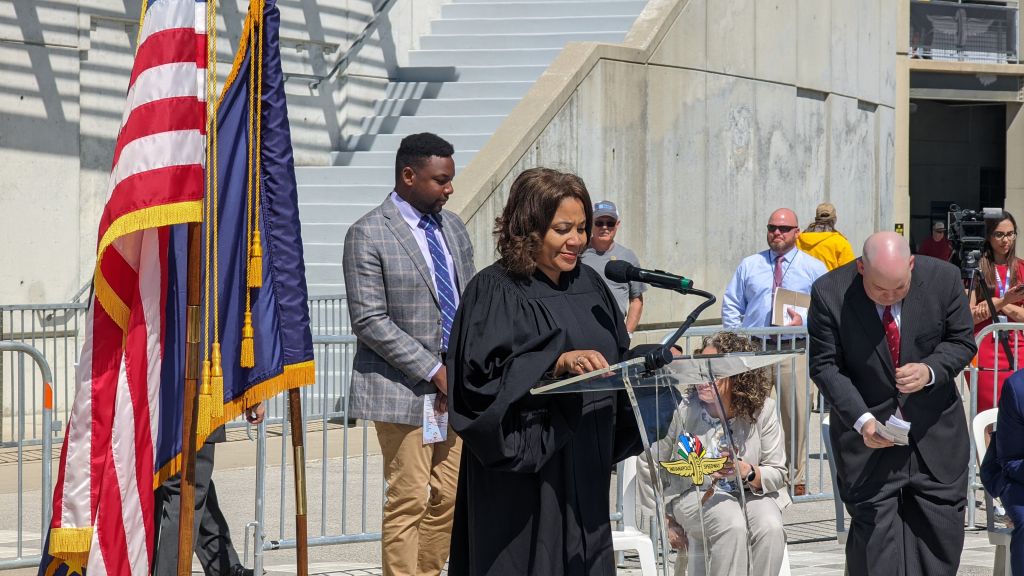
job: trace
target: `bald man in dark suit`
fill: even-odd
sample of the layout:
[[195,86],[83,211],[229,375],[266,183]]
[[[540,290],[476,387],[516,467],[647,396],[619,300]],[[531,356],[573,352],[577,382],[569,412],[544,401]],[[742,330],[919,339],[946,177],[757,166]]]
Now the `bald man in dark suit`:
[[[906,240],[892,232],[881,232],[867,239],[861,259],[832,271],[814,283],[809,314],[810,375],[832,407],[831,438],[840,494],[852,519],[846,550],[848,572],[855,575],[930,576],[955,576],[963,547],[969,449],[967,424],[955,377],[976,354],[972,319],[958,268],[933,258],[911,256]],[[879,433],[882,423],[894,414],[911,423],[908,446],[895,445]]]

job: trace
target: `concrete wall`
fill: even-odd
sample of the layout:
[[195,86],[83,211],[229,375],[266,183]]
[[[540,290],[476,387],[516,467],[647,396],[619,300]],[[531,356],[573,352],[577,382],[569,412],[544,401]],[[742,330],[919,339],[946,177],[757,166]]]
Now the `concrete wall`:
[[[67,301],[92,275],[98,220],[106,199],[106,186],[135,48],[140,0],[0,0],[0,182],[0,304]],[[327,164],[347,125],[359,122],[385,87],[438,12],[442,0],[395,0],[376,33],[370,35],[345,76],[333,78],[314,90],[308,81],[293,79],[286,84],[294,147],[298,165]],[[282,58],[285,72],[323,75],[344,54],[384,0],[278,0],[282,15]],[[249,1],[230,0],[220,2],[218,69],[221,82],[227,77]]]
[[[654,1],[639,19],[623,47],[577,47],[564,53],[456,181],[454,203],[470,226],[480,267],[495,260],[491,230],[515,176],[526,167],[545,165],[579,173],[595,199],[610,198],[622,208],[624,220],[618,239],[637,252],[644,266],[682,273],[711,291],[721,295],[740,258],[766,248],[764,226],[771,210],[784,206],[797,210],[802,226],[811,221],[816,203],[828,200],[837,206],[839,229],[858,247],[872,231],[891,228],[893,189],[896,2],[891,0],[730,0]],[[678,321],[695,302],[655,290],[648,293],[643,324]],[[539,102],[555,102],[550,114],[532,109]]]

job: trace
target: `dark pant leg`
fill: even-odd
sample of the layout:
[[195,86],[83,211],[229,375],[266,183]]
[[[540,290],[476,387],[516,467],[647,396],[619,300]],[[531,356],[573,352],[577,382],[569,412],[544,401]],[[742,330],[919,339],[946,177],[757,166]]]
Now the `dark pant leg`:
[[904,555],[904,525],[900,513],[900,499],[902,490],[909,480],[909,467],[907,463],[909,447],[894,447],[881,450],[870,459],[864,480],[857,479],[857,483],[847,493],[846,508],[852,519],[846,545],[847,573],[851,575],[869,576],[921,576],[905,573],[902,559]]
[[231,539],[229,526],[219,506],[215,485],[211,479],[207,493],[205,506],[197,537],[195,552],[207,576],[228,575],[232,567],[238,565],[240,561]]
[[964,520],[967,501],[967,466],[953,482],[944,483],[934,478],[916,451],[911,454],[910,463],[911,475],[910,482],[903,492],[903,503],[901,514],[906,525],[905,540],[907,574],[925,574],[929,576],[956,576],[964,543]]
[[1008,518],[1013,522],[1013,528],[1009,550],[1011,557],[1012,574],[1024,574],[1024,485],[1009,480],[1001,496],[1002,503],[1006,509]]
[[[180,512],[180,476],[176,475],[164,482],[156,492],[156,507],[158,529],[156,551],[154,558],[153,575],[158,576],[177,576],[177,561],[178,535]],[[209,440],[196,452],[195,483],[195,511],[193,534],[193,549],[200,530],[201,521],[205,513],[206,500],[212,477],[215,442]]]

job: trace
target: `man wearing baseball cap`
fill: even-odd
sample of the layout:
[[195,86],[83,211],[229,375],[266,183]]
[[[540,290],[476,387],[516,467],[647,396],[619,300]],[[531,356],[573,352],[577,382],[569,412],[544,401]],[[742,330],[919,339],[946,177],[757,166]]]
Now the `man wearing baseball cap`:
[[836,217],[836,210],[833,204],[825,202],[818,205],[816,209],[814,222],[809,225],[806,230],[797,237],[797,245],[800,250],[808,253],[824,263],[826,268],[830,271],[854,260],[855,256],[849,241],[839,232],[835,229]]
[[615,203],[606,200],[594,203],[593,216],[593,234],[589,245],[582,255],[582,262],[597,271],[605,281],[614,295],[620,311],[624,315],[627,331],[631,334],[635,331],[639,323],[643,307],[643,293],[647,288],[645,284],[637,282],[618,283],[605,278],[604,270],[607,263],[613,260],[624,260],[635,266],[639,266],[638,258],[633,251],[614,241],[621,222]]
[[918,246],[917,253],[923,255],[934,257],[946,261],[950,260],[952,253],[952,247],[945,235],[946,231],[945,223],[941,221],[936,221],[933,223],[931,236],[922,241]]

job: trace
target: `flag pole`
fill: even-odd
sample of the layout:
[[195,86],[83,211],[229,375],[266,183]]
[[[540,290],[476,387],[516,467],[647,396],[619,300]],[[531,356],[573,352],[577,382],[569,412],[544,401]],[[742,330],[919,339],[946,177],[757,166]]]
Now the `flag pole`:
[[304,435],[302,414],[300,389],[293,388],[288,391],[292,441],[293,449],[293,463],[295,482],[296,516],[296,540],[297,576],[308,576],[308,547],[306,490],[304,444],[303,439]]
[[190,576],[193,552],[193,532],[195,509],[195,469],[197,420],[198,412],[197,393],[199,374],[201,322],[200,317],[201,264],[201,222],[188,223],[188,249],[186,335],[185,372],[179,504],[178,561],[177,576]]

